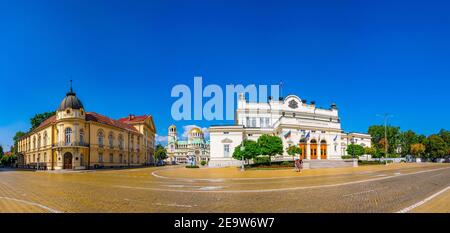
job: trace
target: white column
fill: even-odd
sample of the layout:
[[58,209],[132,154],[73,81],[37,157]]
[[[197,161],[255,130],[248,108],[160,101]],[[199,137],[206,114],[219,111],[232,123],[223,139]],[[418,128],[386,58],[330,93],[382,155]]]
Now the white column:
[[317,159],[320,160],[321,160],[321,147],[320,140],[322,139],[318,138],[317,144],[317,148],[316,152],[317,154]]
[[306,144],[306,157],[309,161],[311,159],[310,148],[310,144],[308,141]]

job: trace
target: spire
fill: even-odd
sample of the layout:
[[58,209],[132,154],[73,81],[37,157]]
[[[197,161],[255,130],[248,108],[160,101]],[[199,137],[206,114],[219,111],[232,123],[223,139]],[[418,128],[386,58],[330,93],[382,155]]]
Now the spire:
[[73,93],[72,83],[72,79],[70,79],[70,89],[68,93],[66,94],[69,95],[75,95],[74,91]]

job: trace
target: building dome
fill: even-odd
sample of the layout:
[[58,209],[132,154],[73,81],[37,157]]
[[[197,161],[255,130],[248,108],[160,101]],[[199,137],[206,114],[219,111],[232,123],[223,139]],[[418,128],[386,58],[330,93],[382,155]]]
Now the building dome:
[[67,93],[65,98],[63,99],[58,108],[58,111],[63,111],[68,108],[75,109],[80,109],[84,108],[82,102],[77,98],[75,93],[72,91],[72,87],[71,87],[69,92]]
[[202,133],[201,129],[194,127],[196,128],[192,128],[189,133],[192,134],[202,134]]

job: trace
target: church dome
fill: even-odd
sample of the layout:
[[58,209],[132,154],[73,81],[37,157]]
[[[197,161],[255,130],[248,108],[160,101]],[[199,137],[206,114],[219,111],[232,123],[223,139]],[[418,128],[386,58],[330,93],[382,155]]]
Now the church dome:
[[198,128],[194,127],[196,128],[192,128],[190,131],[190,134],[202,134],[202,131]]
[[65,98],[63,99],[58,108],[58,111],[63,111],[68,108],[75,109],[80,109],[84,108],[82,102],[77,98],[75,93],[72,91],[72,87],[71,87],[69,92],[67,93]]

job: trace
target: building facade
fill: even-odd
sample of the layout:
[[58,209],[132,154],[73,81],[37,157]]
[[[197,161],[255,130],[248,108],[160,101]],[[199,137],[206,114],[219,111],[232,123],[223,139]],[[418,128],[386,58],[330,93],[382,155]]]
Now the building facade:
[[132,115],[116,120],[94,112],[86,112],[82,103],[70,87],[70,90],[60,104],[55,114],[44,121],[36,128],[21,138],[18,143],[19,161],[19,166],[32,167],[38,167],[45,169],[85,169],[101,167],[118,167],[147,165],[153,163],[156,131],[152,116],[136,116]]
[[210,146],[209,141],[205,140],[204,134],[200,128],[196,127],[192,128],[188,133],[187,140],[179,140],[177,134],[177,129],[175,125],[171,125],[168,130],[168,144],[166,148],[168,154],[168,158],[171,163],[187,163],[191,160],[193,160],[197,163],[200,163],[202,161],[208,162],[210,154]]
[[371,138],[369,134],[353,133],[344,133],[342,129],[337,106],[333,103],[328,109],[318,108],[314,102],[308,103],[293,94],[279,100],[270,99],[266,102],[248,102],[243,94],[240,94],[237,105],[235,123],[234,125],[222,126],[213,126],[209,128],[211,144],[211,155],[209,166],[213,167],[234,166],[238,166],[242,162],[232,158],[233,150],[244,140],[252,140],[256,141],[260,136],[265,134],[278,136],[282,139],[284,150],[284,154],[277,159],[293,159],[287,154],[286,149],[291,146],[297,146],[301,148],[303,160],[341,160],[341,156],[346,155],[346,147],[351,143],[357,144],[367,147],[371,147]]

